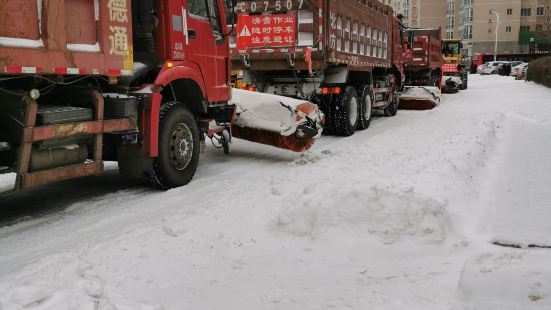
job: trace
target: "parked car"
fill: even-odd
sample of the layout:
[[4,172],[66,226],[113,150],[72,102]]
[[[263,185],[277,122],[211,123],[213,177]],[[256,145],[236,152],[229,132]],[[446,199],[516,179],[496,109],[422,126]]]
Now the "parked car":
[[504,63],[503,61],[492,61],[484,64],[483,64],[481,69],[478,73],[482,75],[486,75],[497,74],[498,72],[498,66]]
[[515,76],[516,79],[519,80],[524,80],[526,77],[527,72],[529,65],[528,67],[528,63],[525,63],[519,68],[517,74]]
[[520,64],[513,67],[510,74],[511,76],[515,76],[515,77],[519,75],[528,65],[528,63],[524,63],[524,62]]

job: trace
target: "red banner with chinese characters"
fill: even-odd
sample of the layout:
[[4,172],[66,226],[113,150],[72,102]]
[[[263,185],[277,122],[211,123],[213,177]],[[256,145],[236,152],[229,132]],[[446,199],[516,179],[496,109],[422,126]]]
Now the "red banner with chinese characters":
[[238,15],[238,20],[236,32],[237,36],[237,48],[244,51],[246,48],[263,47],[271,47],[294,46],[296,42],[297,18],[293,12],[288,14],[278,14],[252,15],[242,14]]

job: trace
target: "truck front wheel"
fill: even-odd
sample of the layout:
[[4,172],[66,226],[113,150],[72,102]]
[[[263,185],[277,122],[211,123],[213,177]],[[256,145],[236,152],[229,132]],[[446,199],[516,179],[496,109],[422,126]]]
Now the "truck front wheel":
[[189,183],[195,174],[199,162],[200,144],[200,132],[194,116],[186,107],[179,103],[175,102],[164,103],[160,111],[159,136],[159,156],[155,159],[154,164],[155,181],[162,187],[171,188],[185,185]]
[[397,112],[399,105],[399,95],[397,91],[393,91],[391,94],[390,103],[384,110],[384,112],[385,116],[390,117],[394,116],[398,113]]

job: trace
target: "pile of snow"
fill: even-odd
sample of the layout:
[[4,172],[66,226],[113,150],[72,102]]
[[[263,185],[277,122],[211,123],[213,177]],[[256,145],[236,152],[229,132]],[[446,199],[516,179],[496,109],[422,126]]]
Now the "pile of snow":
[[296,199],[296,203],[285,208],[277,215],[275,224],[277,230],[301,237],[318,235],[326,232],[334,227],[353,227],[367,232],[375,237],[385,244],[391,244],[404,239],[418,243],[435,242],[445,240],[450,227],[444,203],[411,191],[401,191],[391,190],[377,186],[372,186],[368,188],[364,186],[355,186],[345,189],[335,188],[328,193],[333,198],[329,200],[326,195],[312,196],[307,193],[313,189],[305,189],[304,194]]
[[551,160],[547,160],[547,155],[551,153],[551,123],[549,119],[543,121],[539,115],[522,115],[526,113],[515,113],[507,116],[503,124],[502,142],[499,147],[499,155],[492,159],[488,179],[488,191],[486,196],[482,197],[486,204],[493,207],[494,212],[489,215],[494,219],[492,229],[492,240],[501,244],[525,247],[532,246],[551,247],[551,186],[550,182],[551,168]]

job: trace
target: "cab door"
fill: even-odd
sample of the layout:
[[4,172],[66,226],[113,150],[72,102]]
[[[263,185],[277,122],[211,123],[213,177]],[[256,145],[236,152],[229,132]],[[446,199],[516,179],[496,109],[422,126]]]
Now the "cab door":
[[227,101],[230,99],[229,76],[229,49],[228,40],[222,36],[224,29],[225,15],[220,13],[223,8],[221,0],[187,0],[187,8],[184,9],[187,19],[184,24],[187,29],[187,38],[185,38],[187,60],[195,62],[200,66],[207,91],[208,101],[213,102]]

